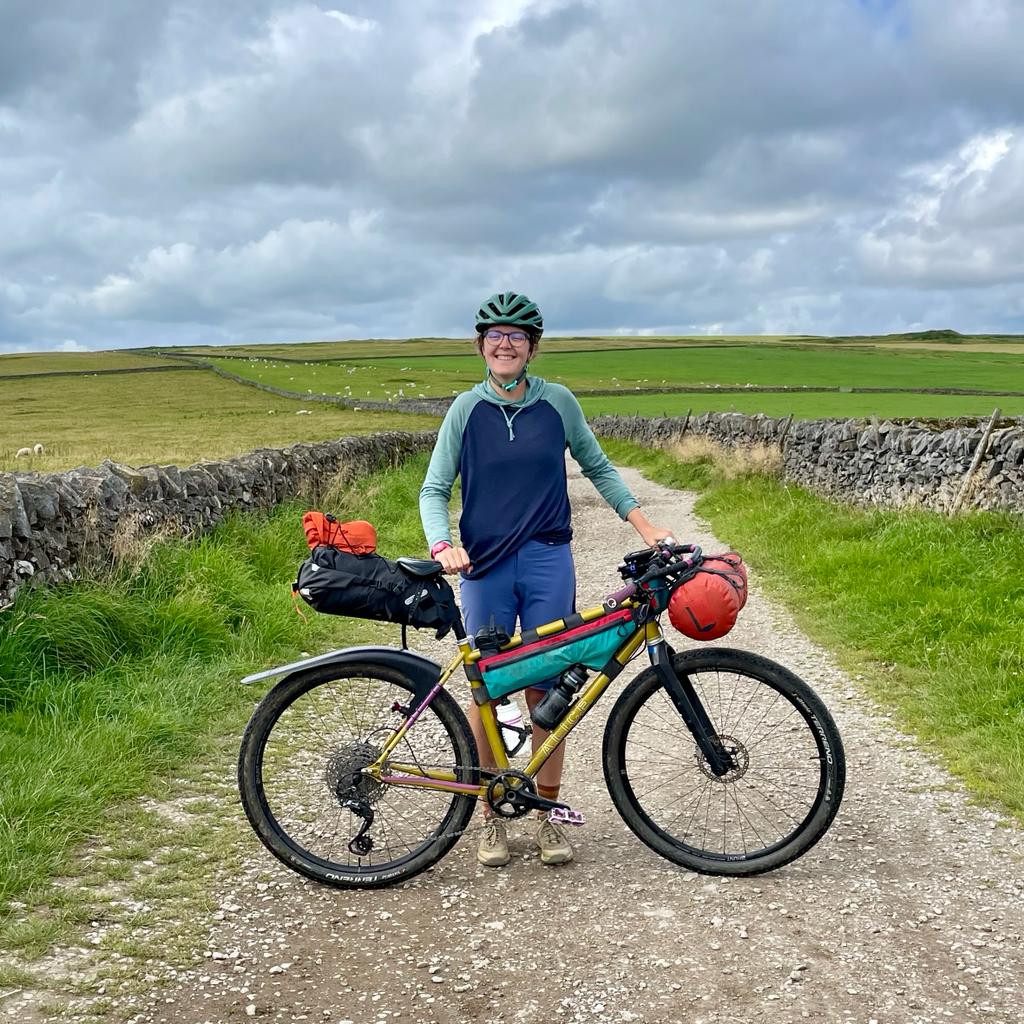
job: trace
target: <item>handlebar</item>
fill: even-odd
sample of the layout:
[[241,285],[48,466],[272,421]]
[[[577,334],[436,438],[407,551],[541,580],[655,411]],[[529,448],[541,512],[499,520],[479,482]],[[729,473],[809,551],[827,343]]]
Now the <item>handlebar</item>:
[[[635,596],[641,587],[652,580],[687,572],[700,565],[703,559],[702,550],[698,544],[678,544],[673,537],[668,537],[651,548],[626,555],[620,571],[629,582],[623,587],[608,596],[605,603],[614,608],[624,601]],[[630,576],[638,570],[644,570],[631,581]]]

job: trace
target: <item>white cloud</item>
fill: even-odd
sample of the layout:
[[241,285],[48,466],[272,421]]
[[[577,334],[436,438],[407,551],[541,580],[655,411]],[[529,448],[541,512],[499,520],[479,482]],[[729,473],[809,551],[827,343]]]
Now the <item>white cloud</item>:
[[355,32],[367,32],[372,31],[378,27],[378,23],[371,19],[354,16],[335,9],[322,11],[324,15],[339,22],[347,28]]
[[28,8],[8,20],[0,51],[0,347],[133,344],[146,340],[263,340],[309,336],[465,333],[473,305],[488,291],[510,285],[535,293],[552,328],[569,330],[866,331],[906,324],[1023,330],[1024,248],[1024,8],[1007,0],[926,0],[834,5],[787,0],[765,7],[734,0],[706,6],[653,0],[639,9],[623,0],[481,0],[454,14],[449,0],[349,0],[340,7],[301,0],[254,0],[245,6],[158,0],[141,8],[121,0],[88,9],[59,0],[43,15]]

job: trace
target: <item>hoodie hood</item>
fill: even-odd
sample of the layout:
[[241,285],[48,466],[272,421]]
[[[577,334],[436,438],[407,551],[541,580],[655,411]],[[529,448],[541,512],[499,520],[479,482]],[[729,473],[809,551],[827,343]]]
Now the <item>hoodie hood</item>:
[[523,408],[534,404],[542,398],[547,387],[546,381],[540,377],[526,376],[526,391],[523,397],[517,400],[508,399],[498,396],[487,380],[477,384],[470,390],[473,394],[490,403],[498,406],[514,406]]

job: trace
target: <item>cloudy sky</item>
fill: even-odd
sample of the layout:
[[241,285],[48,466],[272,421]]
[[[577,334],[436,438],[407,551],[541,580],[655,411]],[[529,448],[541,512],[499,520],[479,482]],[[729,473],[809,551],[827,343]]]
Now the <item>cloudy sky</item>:
[[466,335],[478,302],[496,288],[524,289],[539,302],[552,331],[864,333],[950,327],[964,331],[1024,331],[1024,2],[1006,0],[346,0],[343,4],[270,0],[0,0],[0,351],[423,335]]

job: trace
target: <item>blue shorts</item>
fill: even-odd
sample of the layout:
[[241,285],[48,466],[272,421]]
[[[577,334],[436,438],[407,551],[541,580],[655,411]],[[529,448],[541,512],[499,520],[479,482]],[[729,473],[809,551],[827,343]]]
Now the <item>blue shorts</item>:
[[[529,541],[514,553],[498,562],[480,579],[462,576],[460,588],[462,613],[467,632],[470,636],[492,623],[504,627],[510,636],[517,631],[534,628],[574,612],[576,585],[574,565],[569,544],[549,544],[537,541]],[[536,689],[548,689],[557,681],[557,677],[536,684]]]

